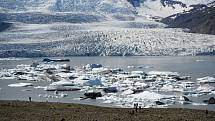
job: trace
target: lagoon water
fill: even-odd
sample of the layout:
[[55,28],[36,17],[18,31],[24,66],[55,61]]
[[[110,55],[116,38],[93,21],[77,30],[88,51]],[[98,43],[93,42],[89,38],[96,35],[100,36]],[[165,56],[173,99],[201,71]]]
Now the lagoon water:
[[[154,70],[159,71],[173,71],[177,72],[181,75],[186,76],[192,76],[191,81],[196,81],[196,78],[199,78],[207,76],[215,77],[215,56],[180,56],[176,57],[168,56],[159,56],[129,57],[121,57],[115,56],[111,57],[107,56],[108,57],[64,57],[70,59],[70,62],[61,62],[61,64],[67,64],[73,66],[78,66],[85,65],[91,63],[97,63],[101,64],[110,68],[121,68],[125,71],[140,70],[145,72],[154,71]],[[68,97],[58,99],[54,98],[45,98],[38,95],[46,95],[53,94],[53,92],[47,92],[42,89],[36,89],[32,87],[20,87],[16,88],[12,87],[8,87],[8,85],[14,83],[25,82],[30,83],[29,81],[17,80],[13,79],[9,80],[0,79],[0,100],[28,100],[28,97],[31,96],[33,101],[51,101],[58,102],[77,103],[88,104],[92,105],[105,106],[116,106],[113,104],[103,104],[101,100],[94,100],[90,99],[84,100],[77,99],[85,93],[80,91],[70,92],[62,92],[68,94]],[[0,61],[0,69],[7,68],[7,69],[11,68],[15,68],[19,64],[30,64],[33,62],[37,61],[40,63],[42,63],[43,58],[12,58],[8,59],[2,58]],[[176,105],[178,104],[169,107],[193,108],[204,109],[206,108],[206,106],[181,105],[180,105]],[[202,103],[202,100],[209,99],[210,97],[215,95],[203,95],[205,96],[190,98],[196,102]],[[34,84],[34,86],[45,86],[51,83],[49,82],[30,82]],[[126,68],[129,66],[148,66],[151,68]],[[215,105],[208,105],[207,107],[211,110],[215,110]]]

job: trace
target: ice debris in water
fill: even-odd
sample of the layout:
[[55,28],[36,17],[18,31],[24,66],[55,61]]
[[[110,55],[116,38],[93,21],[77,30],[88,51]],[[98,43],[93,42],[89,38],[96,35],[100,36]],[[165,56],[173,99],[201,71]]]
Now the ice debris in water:
[[[40,97],[49,98],[62,98],[68,95],[67,94],[61,93],[55,93],[61,91],[84,91],[88,92],[95,89],[103,96],[96,98],[101,100],[105,103],[112,103],[112,104],[124,107],[132,107],[134,103],[139,103],[142,107],[146,108],[151,107],[160,107],[176,104],[176,103],[183,104],[196,104],[198,103],[185,100],[181,100],[180,97],[184,96],[188,97],[193,96],[197,97],[203,95],[209,95],[215,93],[215,88],[208,84],[214,83],[215,79],[209,76],[197,79],[197,82],[193,81],[189,81],[190,77],[188,76],[180,76],[179,72],[161,71],[151,71],[147,73],[142,71],[135,70],[136,66],[131,72],[126,72],[119,68],[112,69],[108,67],[104,66],[100,64],[91,64],[76,66],[72,67],[66,64],[45,63],[37,64],[26,65],[22,64],[13,69],[7,69],[1,70],[1,74],[0,78],[8,77],[15,78],[19,80],[38,81],[45,81],[49,83],[48,85],[44,86],[37,86],[33,88],[38,89],[43,89],[47,91],[51,91],[55,92],[53,95],[39,95]],[[13,87],[20,87],[33,86],[33,83],[19,83],[7,85]]]

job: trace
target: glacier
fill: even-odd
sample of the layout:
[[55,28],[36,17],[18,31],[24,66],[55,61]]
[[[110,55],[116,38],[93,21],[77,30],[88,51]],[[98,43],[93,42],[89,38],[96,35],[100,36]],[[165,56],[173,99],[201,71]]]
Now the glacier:
[[184,32],[180,29],[175,29],[165,28],[165,25],[158,23],[150,22],[150,21],[143,23],[130,22],[126,21],[127,22],[104,22],[94,23],[76,24],[66,23],[44,24],[24,24],[16,25],[14,29],[3,32],[0,35],[0,57],[30,57],[53,56],[123,56],[143,56],[164,55],[168,56],[183,55],[198,55],[207,53],[214,54],[215,50],[215,35],[211,35],[190,33]]
[[[0,0],[0,22],[3,21],[11,24],[10,26],[0,33],[0,57],[31,57],[54,56],[136,56],[154,56],[163,55],[167,56],[186,55],[214,55],[215,51],[215,36],[213,35],[188,33],[186,29],[181,29],[165,28],[168,26],[153,19],[153,17],[164,17],[176,13],[191,9],[190,5],[201,3],[206,4],[212,1],[210,0],[205,1],[199,0],[193,0],[187,1],[183,0],[179,0],[175,3],[171,3],[172,0],[162,0],[163,4],[160,0],[15,0]],[[187,5],[187,8],[180,4],[175,4],[181,2]]]

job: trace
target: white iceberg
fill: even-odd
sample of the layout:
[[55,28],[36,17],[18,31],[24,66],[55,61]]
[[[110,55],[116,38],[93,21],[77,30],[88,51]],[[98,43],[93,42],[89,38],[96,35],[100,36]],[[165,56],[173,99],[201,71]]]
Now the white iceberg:
[[52,95],[44,94],[46,95],[41,94],[37,95],[40,97],[47,98],[54,98],[58,99],[67,97],[68,95],[69,94],[59,93],[57,94]]
[[24,87],[33,86],[33,84],[31,83],[17,83],[13,84],[10,84],[7,86],[12,87]]
[[82,89],[76,86],[69,86],[55,85],[50,85],[46,87],[45,86],[44,90],[49,91],[78,91]]
[[196,90],[200,93],[212,93],[210,92],[215,91],[215,87],[208,85],[200,85]]
[[159,90],[163,91],[167,91],[165,92],[171,91],[169,92],[175,91],[174,88],[174,86],[172,85],[165,85]]
[[75,75],[74,73],[65,73],[61,72],[54,75],[59,76],[63,78],[68,78]]
[[110,73],[112,71],[110,69],[101,67],[102,68],[93,68],[92,71],[93,74],[97,74],[98,73],[103,74]]
[[132,71],[131,74],[134,74],[145,75],[146,73],[142,71]]
[[213,77],[208,76],[201,78],[197,78],[198,83],[200,84],[204,84],[215,83],[215,78]]
[[124,91],[120,94],[123,95],[129,95],[134,93],[134,91],[130,89]]
[[162,71],[151,71],[147,73],[150,75],[155,75],[168,76],[179,76],[178,72]]
[[153,92],[147,91],[146,91],[136,94],[131,95],[131,97],[139,99],[150,100],[154,101],[164,99],[168,99],[175,98],[175,96],[171,95],[164,95]]
[[134,86],[141,87],[147,87],[149,85],[143,82],[138,82],[140,81],[136,82],[135,81]]
[[92,86],[90,87],[97,86],[103,86],[103,85],[100,79],[92,79],[88,80],[82,84],[85,86]]
[[47,87],[39,86],[37,86],[33,88],[37,89],[45,89]]
[[62,80],[63,81],[59,81],[51,83],[50,85],[54,86],[55,84],[55,86],[59,85],[64,86],[74,86],[75,85],[74,81],[70,81]]

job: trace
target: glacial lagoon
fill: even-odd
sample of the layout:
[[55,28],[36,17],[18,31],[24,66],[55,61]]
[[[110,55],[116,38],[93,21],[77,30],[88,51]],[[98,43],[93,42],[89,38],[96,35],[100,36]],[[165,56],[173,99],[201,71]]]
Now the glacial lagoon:
[[[67,65],[76,70],[85,66],[88,64],[101,64],[105,68],[111,69],[115,69],[119,68],[123,70],[123,73],[127,72],[129,73],[133,71],[145,72],[146,74],[150,72],[156,71],[161,72],[175,72],[182,76],[187,76],[192,77],[188,80],[180,80],[180,82],[192,82],[196,85],[194,89],[198,89],[200,85],[198,83],[197,79],[209,76],[210,77],[215,77],[215,56],[156,56],[136,56],[138,57],[130,56],[121,57],[117,56],[105,57],[63,57],[71,60],[68,62],[53,62],[48,64],[53,65]],[[60,95],[56,96],[53,91],[45,91],[44,88],[39,87],[45,87],[49,85],[54,82],[46,81],[38,81],[20,80],[16,78],[4,78],[2,73],[4,72],[3,70],[13,69],[22,64],[26,65],[30,65],[34,62],[38,62],[40,64],[47,64],[41,60],[45,58],[1,58],[0,61],[1,78],[0,81],[0,100],[28,100],[29,97],[31,97],[33,101],[47,101],[56,102],[77,103],[110,107],[128,107],[133,104],[126,105],[132,102],[143,102],[146,100],[141,100],[136,99],[132,100],[128,100],[130,96],[127,96],[123,103],[115,102],[113,101],[117,99],[122,99],[121,94],[104,94],[103,97],[95,99],[88,99],[82,100],[79,98],[84,96],[85,91],[83,88],[79,91],[59,91]],[[149,94],[153,94],[161,96],[171,96],[175,97],[165,100],[160,100],[161,102],[163,101],[168,104],[163,107],[175,107],[186,108],[203,109],[207,108],[210,110],[215,110],[215,105],[208,105],[202,101],[207,100],[211,97],[215,97],[214,91],[207,94],[203,94],[195,96],[191,95],[186,95],[192,102],[188,104],[186,103],[182,103],[177,99],[179,96],[183,96],[182,92],[162,91],[151,90],[151,86],[148,82],[149,88],[144,88],[144,92],[146,92]],[[11,87],[7,85],[16,84],[17,83],[30,83],[34,86],[20,87]],[[146,103],[145,107],[154,107],[150,103]],[[209,88],[215,88],[215,84],[210,84]],[[109,99],[111,98],[117,98],[115,99]]]

